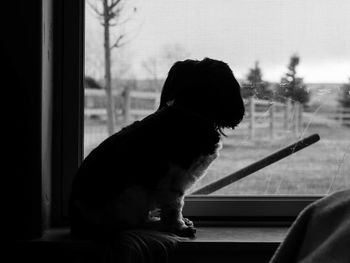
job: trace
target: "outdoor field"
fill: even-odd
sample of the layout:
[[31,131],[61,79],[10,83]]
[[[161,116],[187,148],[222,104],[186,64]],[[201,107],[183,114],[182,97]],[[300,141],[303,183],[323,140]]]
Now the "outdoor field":
[[[220,153],[220,157],[213,163],[208,172],[195,186],[193,190],[198,189],[205,185],[242,168],[278,150],[295,142],[303,137],[316,133],[322,138],[316,143],[241,180],[221,189],[213,194],[220,195],[302,195],[325,194],[350,186],[350,128],[330,123],[325,124],[310,120],[304,123],[299,135],[295,136],[292,132],[279,136],[272,140],[262,130],[254,140],[250,139],[245,129],[239,128],[235,131],[228,132],[228,136],[223,139],[223,148]],[[86,119],[85,124],[85,156],[107,136],[105,121]],[[317,115],[313,119],[318,120]]]

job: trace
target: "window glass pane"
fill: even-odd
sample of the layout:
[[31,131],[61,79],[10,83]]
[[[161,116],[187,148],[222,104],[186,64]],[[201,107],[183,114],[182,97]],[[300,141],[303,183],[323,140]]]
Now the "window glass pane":
[[[226,132],[220,156],[210,168],[206,176],[197,183],[194,190],[198,189],[261,159],[279,149],[315,133],[320,134],[320,141],[239,181],[229,185],[213,193],[218,195],[285,194],[289,195],[310,194],[326,194],[350,186],[350,25],[348,17],[350,6],[349,0],[337,0],[336,4],[331,0],[234,0],[230,1],[224,0],[175,0],[121,1],[117,18],[110,21],[109,56],[104,47],[106,38],[103,20],[103,1],[86,0],[85,64],[85,115],[84,152],[85,156],[105,138],[136,120],[142,119],[157,108],[161,89],[169,69],[175,61],[189,58],[193,59],[214,58],[228,63],[241,85],[246,107],[246,114],[243,121],[235,130]],[[113,124],[108,125],[110,119],[107,109],[111,104],[108,98],[108,68],[110,68],[111,92],[113,99]],[[106,65],[106,57],[110,57],[110,66]]]

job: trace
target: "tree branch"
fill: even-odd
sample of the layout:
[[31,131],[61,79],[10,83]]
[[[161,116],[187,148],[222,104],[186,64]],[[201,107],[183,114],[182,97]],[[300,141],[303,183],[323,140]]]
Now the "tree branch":
[[111,4],[109,5],[108,10],[110,12],[112,12],[115,6],[116,7],[120,2],[121,4],[122,0],[112,0]]
[[131,20],[134,15],[137,11],[137,9],[135,6],[133,9],[133,12],[126,18],[122,21],[117,22],[115,25],[122,25],[126,23]]
[[103,17],[103,15],[104,15],[102,11],[100,11],[96,5],[94,5],[89,1],[88,0],[88,4],[90,7],[95,13],[101,17]]
[[121,43],[121,41],[125,38],[125,34],[121,34],[116,40],[113,45],[111,45],[110,49],[117,48],[118,48],[126,44],[126,41],[125,43]]

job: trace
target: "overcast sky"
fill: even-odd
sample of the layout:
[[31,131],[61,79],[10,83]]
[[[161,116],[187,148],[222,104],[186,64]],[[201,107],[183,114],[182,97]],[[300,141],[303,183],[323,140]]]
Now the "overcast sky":
[[[133,75],[143,77],[145,73],[140,65],[143,60],[150,56],[160,56],[163,45],[176,44],[181,45],[188,51],[190,58],[200,59],[207,57],[223,60],[229,64],[238,78],[244,78],[257,59],[260,63],[265,80],[272,81],[278,81],[285,72],[290,56],[296,52],[302,59],[297,73],[307,82],[347,82],[350,75],[350,0],[176,0],[139,0],[138,5],[138,11],[133,23],[136,36],[124,50],[123,58],[132,62],[129,70]],[[92,15],[88,7],[86,13],[86,33],[87,71],[96,71],[101,70],[101,63],[92,60],[101,60],[102,44],[101,27]],[[94,63],[95,70],[91,69]]]

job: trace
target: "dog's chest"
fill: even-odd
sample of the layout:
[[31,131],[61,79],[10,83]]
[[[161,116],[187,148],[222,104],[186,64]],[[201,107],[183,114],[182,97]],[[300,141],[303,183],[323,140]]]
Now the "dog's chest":
[[191,166],[187,168],[183,168],[178,165],[174,163],[169,163],[169,167],[168,171],[164,177],[159,182],[157,188],[160,190],[165,190],[169,189],[177,191],[184,194],[193,186],[193,184],[206,174],[206,172],[211,163],[218,157],[218,153],[216,153],[211,155],[203,156],[198,157],[195,161]]

